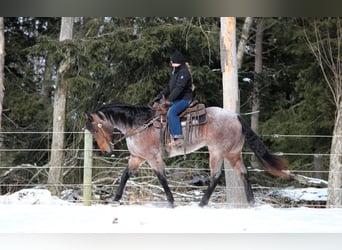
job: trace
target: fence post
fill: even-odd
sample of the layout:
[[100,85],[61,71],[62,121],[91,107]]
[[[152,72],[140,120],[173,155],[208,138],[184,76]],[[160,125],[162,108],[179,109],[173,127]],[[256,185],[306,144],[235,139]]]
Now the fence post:
[[93,155],[93,145],[92,136],[90,132],[86,129],[85,128],[84,137],[84,177],[83,184],[84,188],[83,195],[83,205],[88,206],[92,205],[91,204],[92,196],[92,188],[91,184],[92,180],[92,175]]

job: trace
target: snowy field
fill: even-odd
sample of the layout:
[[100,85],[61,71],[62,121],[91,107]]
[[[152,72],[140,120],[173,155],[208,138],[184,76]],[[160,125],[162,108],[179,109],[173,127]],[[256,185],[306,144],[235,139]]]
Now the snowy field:
[[[94,205],[87,207],[82,205],[64,201],[52,196],[47,190],[39,189],[25,189],[13,194],[0,196],[0,233],[7,233],[342,233],[342,209],[319,209],[302,207],[298,208],[275,208],[270,205],[262,205],[251,208],[241,209],[235,209],[212,205],[201,209],[196,202],[188,205],[178,206],[174,209],[149,204],[143,205],[123,205],[114,207],[109,205]],[[325,189],[312,189],[283,191],[294,197],[302,197],[306,195],[311,199],[321,199],[326,196]]]

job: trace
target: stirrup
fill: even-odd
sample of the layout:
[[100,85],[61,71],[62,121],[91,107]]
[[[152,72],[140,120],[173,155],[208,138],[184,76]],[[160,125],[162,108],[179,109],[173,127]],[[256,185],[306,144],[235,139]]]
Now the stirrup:
[[170,147],[175,147],[177,148],[182,147],[184,143],[184,139],[180,138],[172,141],[168,144]]

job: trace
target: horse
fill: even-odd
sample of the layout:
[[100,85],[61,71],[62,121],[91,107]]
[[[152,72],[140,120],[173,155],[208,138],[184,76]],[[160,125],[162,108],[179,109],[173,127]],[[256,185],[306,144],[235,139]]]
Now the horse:
[[[171,147],[168,151],[168,157],[173,157],[179,155],[189,154],[203,147],[207,147],[209,154],[209,163],[210,173],[208,186],[201,199],[199,206],[203,207],[208,205],[211,196],[220,179],[224,159],[228,160],[231,166],[242,180],[248,203],[254,205],[254,197],[248,177],[248,171],[244,164],[242,157],[242,149],[245,142],[254,153],[256,157],[263,167],[272,175],[283,178],[289,178],[289,173],[287,169],[288,164],[286,160],[271,153],[264,144],[259,137],[251,128],[245,119],[238,114],[219,107],[212,107],[205,107],[206,111],[206,122],[198,126],[198,133],[196,133],[186,147]],[[113,133],[115,129],[119,130],[123,135],[120,141],[125,139],[130,155],[127,168],[123,171],[120,182],[115,194],[111,198],[113,202],[119,202],[122,197],[126,183],[130,177],[144,162],[148,163],[157,177],[166,194],[167,201],[170,207],[174,207],[174,198],[167,181],[165,170],[166,165],[164,161],[164,146],[161,139],[160,128],[153,125],[153,123],[156,111],[150,107],[123,103],[111,103],[102,106],[96,110],[90,113],[85,113],[86,117],[86,129],[90,131],[101,151],[109,153],[114,150]],[[183,133],[185,133],[185,129],[183,125]]]

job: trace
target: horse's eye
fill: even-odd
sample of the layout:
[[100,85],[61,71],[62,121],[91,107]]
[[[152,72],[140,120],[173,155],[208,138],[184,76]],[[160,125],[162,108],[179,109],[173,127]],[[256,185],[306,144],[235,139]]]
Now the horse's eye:
[[97,130],[95,130],[94,133],[97,134],[100,132]]

